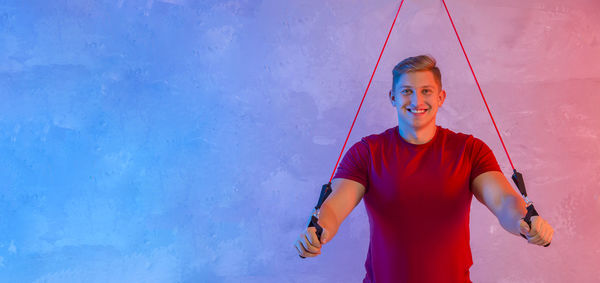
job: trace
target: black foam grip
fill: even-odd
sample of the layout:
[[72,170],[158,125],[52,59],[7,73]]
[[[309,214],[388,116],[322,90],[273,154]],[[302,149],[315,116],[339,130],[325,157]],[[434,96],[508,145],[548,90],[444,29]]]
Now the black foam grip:
[[[309,227],[315,227],[316,229],[316,234],[319,241],[321,241],[321,237],[323,230],[323,229],[318,223],[318,218],[317,218],[313,215],[312,217],[311,215],[311,220],[308,226]],[[301,258],[307,258],[300,255]]]
[[328,183],[323,185],[322,188],[319,199],[316,206],[315,205],[315,209],[320,209],[322,205],[329,195],[331,194],[332,190],[331,186],[331,182]]
[[[531,205],[527,206],[527,213],[523,219],[528,225],[531,230],[531,217],[535,216],[539,216],[538,212],[535,209],[532,203]],[[527,238],[524,234],[520,233],[523,238],[527,239]],[[544,247],[548,247],[550,244],[549,242],[546,246],[545,244]]]
[[316,229],[316,234],[319,241],[321,241],[321,237],[323,230],[323,228],[318,224],[318,220],[314,215],[313,217],[312,215],[311,220],[308,226],[309,227],[315,227]]

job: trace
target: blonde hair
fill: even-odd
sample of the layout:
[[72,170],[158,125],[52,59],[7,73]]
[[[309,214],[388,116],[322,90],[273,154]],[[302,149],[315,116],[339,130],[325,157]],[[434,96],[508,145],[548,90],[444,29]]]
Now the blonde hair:
[[440,90],[442,89],[441,74],[440,70],[436,65],[436,60],[432,56],[428,55],[421,55],[413,57],[409,57],[403,60],[395,66],[392,72],[393,74],[393,81],[392,90],[395,90],[395,86],[397,82],[403,74],[411,72],[422,71],[431,71],[433,74],[435,79],[438,84]]

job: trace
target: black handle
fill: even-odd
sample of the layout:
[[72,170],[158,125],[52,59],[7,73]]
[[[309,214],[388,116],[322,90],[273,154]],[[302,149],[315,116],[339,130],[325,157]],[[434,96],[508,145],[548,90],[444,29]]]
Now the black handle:
[[[531,205],[527,206],[527,213],[525,217],[523,219],[528,225],[531,230],[531,217],[535,216],[539,216],[532,203]],[[527,239],[527,238],[524,234],[520,233],[523,238]],[[551,244],[549,243],[545,245],[543,246],[546,247],[547,247]]]
[[[316,229],[316,234],[319,241],[319,242],[321,241],[321,237],[323,230],[323,228],[318,224],[318,220],[315,216],[311,216],[311,220],[308,226],[309,227],[315,227]],[[301,258],[306,258],[304,257],[300,255]]]
[[323,230],[323,228],[318,224],[318,220],[314,215],[313,217],[312,215],[311,220],[308,226],[309,227],[315,227],[316,229],[316,234],[319,241],[321,241],[321,237]]
[[[514,174],[513,172],[512,179],[513,181],[516,185],[523,197],[527,198],[527,194],[524,180],[522,174],[515,169],[514,170]],[[531,230],[531,217],[535,216],[539,216],[532,203],[527,208],[527,212],[526,217],[522,218],[528,225]],[[527,238],[524,234],[520,233],[523,238],[527,239]],[[550,243],[549,243],[543,247],[547,247],[551,244]]]
[[[328,196],[332,193],[331,182],[327,182],[329,183],[323,185],[322,188],[319,199],[316,206],[315,205],[315,210],[319,210],[324,202]],[[313,215],[309,224],[308,227],[315,227],[316,229],[316,234],[319,241],[321,241],[321,237],[323,230],[323,229],[318,223],[318,218]]]
[[[315,205],[315,210],[319,210],[321,206],[324,202],[327,197],[331,194],[332,190],[331,186],[331,182],[327,182],[329,183],[323,185],[322,188],[319,199],[316,206]],[[308,227],[315,227],[316,229],[316,234],[319,241],[320,243],[321,241],[321,237],[323,230],[323,229],[318,223],[318,218],[312,214],[310,224],[309,222]],[[304,257],[300,255],[301,258],[306,258]]]

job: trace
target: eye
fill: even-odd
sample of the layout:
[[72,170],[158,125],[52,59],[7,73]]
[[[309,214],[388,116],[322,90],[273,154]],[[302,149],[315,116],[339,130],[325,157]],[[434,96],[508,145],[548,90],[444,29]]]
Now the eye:
[[433,92],[429,89],[424,89],[423,92],[425,94],[430,94]]
[[404,89],[400,92],[404,95],[408,95],[412,93],[412,90],[410,89]]

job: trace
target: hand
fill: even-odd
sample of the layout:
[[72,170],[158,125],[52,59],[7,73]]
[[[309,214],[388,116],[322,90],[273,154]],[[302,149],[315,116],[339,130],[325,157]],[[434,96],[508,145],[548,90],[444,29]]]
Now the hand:
[[520,232],[526,236],[529,243],[544,246],[550,243],[552,239],[554,232],[553,228],[542,218],[539,216],[532,216],[531,219],[531,230],[528,224],[522,219],[519,220],[520,228]]
[[[321,249],[322,245],[329,241],[329,233],[325,227],[323,227],[323,231],[321,235],[321,241],[319,241],[317,236],[315,227],[309,227],[302,233],[301,233],[295,244],[295,248],[296,248],[301,258],[311,257],[315,257],[321,254]],[[317,223],[322,226],[320,222]]]

